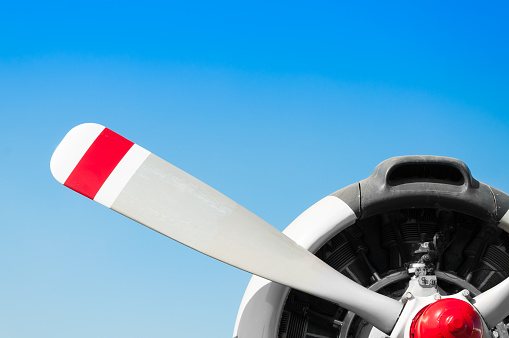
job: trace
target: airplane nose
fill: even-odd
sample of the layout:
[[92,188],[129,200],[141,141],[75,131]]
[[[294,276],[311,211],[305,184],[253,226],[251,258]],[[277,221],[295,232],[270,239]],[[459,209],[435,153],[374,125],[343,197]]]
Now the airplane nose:
[[455,298],[446,298],[433,303],[423,308],[413,319],[410,330],[410,338],[436,337],[453,338],[481,338],[483,333],[482,324],[482,319],[473,306],[466,302]]

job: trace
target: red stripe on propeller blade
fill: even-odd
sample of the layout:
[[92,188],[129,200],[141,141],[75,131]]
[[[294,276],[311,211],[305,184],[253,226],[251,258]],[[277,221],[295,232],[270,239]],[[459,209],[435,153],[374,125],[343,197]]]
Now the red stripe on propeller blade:
[[65,182],[64,185],[73,190],[91,199],[93,199],[103,184],[120,161],[134,144],[134,143],[114,132],[105,128],[99,135],[86,152]]

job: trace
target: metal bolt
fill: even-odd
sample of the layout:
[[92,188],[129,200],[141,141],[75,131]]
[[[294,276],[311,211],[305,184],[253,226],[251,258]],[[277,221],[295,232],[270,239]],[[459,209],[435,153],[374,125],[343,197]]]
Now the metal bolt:
[[467,298],[470,296],[470,292],[467,290],[465,289],[461,291],[462,296],[463,296]]
[[412,294],[411,292],[407,292],[405,295],[405,298],[410,299],[411,299],[413,295]]
[[441,295],[439,293],[435,293],[437,294],[434,294],[433,298],[436,300],[440,300],[441,299]]

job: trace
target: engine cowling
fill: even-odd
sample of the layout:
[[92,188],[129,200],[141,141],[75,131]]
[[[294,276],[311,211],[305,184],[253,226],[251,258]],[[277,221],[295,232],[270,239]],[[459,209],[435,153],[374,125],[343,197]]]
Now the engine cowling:
[[[345,208],[341,222],[325,227],[313,227],[313,220],[321,215],[320,210],[327,197],[308,209],[284,230],[286,235],[346,276],[367,288],[402,301],[412,276],[408,269],[409,264],[415,261],[415,247],[422,243],[435,243],[437,252],[436,263],[433,268],[440,294],[444,298],[466,290],[472,298],[509,277],[509,237],[503,217],[509,208],[509,198],[507,194],[475,180],[464,163],[455,159],[432,156],[406,156],[393,158],[380,163],[368,178],[330,194],[344,202]],[[361,338],[386,337],[355,314],[335,304],[261,278],[254,275],[245,293],[236,322],[234,337],[245,338],[308,338],[348,337]],[[479,334],[477,317],[471,313],[472,325],[462,324],[456,315],[445,318],[448,332],[455,337],[474,337]],[[414,336],[424,330],[432,330],[421,324],[434,309],[443,309],[447,298],[422,306],[423,312],[418,319],[412,318]],[[509,336],[502,321],[491,330],[500,336]],[[463,301],[451,298],[447,306]],[[402,330],[406,336],[411,334],[409,330]]]

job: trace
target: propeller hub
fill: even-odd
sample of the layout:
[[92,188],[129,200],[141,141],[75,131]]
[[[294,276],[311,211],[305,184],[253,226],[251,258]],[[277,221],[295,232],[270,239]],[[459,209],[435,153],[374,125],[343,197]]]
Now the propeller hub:
[[459,335],[465,332],[471,325],[465,321],[465,319],[460,316],[458,316],[450,315],[446,320],[449,330],[453,335]]
[[456,338],[481,338],[483,333],[482,326],[482,320],[480,316],[471,304],[461,300],[452,298],[438,300],[438,301],[428,305],[419,311],[412,321],[410,331],[410,337],[415,338],[433,337]]

